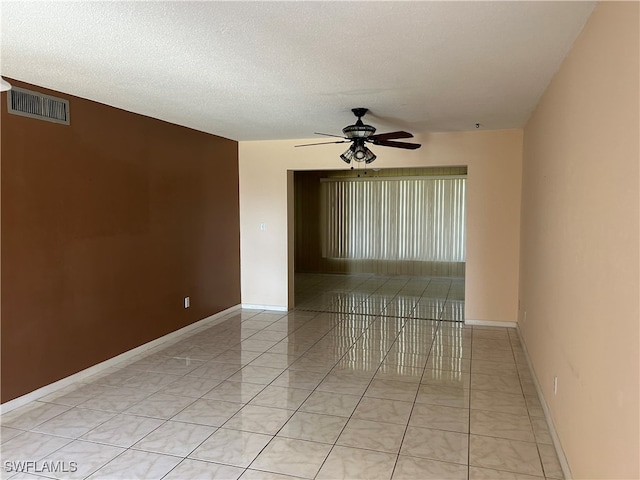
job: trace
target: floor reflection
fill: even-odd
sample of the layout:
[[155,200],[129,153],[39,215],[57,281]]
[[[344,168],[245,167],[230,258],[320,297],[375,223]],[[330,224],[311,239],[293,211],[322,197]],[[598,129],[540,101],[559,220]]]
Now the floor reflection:
[[464,278],[415,277],[403,276],[383,276],[370,274],[350,275],[296,274],[295,283],[296,310],[301,310],[358,314],[380,316],[452,321],[464,322]]

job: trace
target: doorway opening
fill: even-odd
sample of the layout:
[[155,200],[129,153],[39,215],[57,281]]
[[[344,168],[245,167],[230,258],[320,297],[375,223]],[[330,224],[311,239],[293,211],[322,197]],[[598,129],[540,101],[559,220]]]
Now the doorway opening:
[[410,317],[437,320],[464,321],[464,290],[466,235],[466,166],[452,167],[370,170],[365,177],[361,172],[345,170],[335,171],[292,171],[292,236],[293,282],[295,309]]

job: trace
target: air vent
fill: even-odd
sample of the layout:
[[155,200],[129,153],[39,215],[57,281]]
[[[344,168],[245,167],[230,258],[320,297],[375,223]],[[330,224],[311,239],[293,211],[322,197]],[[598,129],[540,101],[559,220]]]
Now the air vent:
[[8,112],[14,114],[61,124],[70,125],[69,101],[67,100],[16,87],[13,87],[9,92],[8,105]]

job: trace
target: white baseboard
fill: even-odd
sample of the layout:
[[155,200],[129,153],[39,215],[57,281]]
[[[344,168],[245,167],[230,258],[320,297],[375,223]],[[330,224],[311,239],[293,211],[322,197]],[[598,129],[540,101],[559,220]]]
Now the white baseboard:
[[57,381],[0,405],[0,414],[6,413],[19,407],[23,406],[32,401],[36,400],[74,383],[82,380],[133,357],[150,350],[162,344],[175,340],[184,335],[192,331],[210,324],[215,324],[231,313],[242,308],[239,304],[210,316],[130,350]]
[[517,328],[517,333],[525,355],[529,369],[531,373],[538,397],[542,406],[546,421],[549,428],[555,450],[557,454],[563,473],[565,480],[570,480],[573,478],[571,472],[567,459],[565,455],[548,407],[538,380],[535,374],[532,362],[527,349],[525,341],[519,328]]
[[476,326],[498,327],[513,328],[517,328],[517,323],[515,322],[490,321],[484,320],[465,319],[465,325]]
[[248,304],[242,304],[241,307],[243,309],[250,309],[278,311],[288,311],[288,308],[285,306],[264,305]]

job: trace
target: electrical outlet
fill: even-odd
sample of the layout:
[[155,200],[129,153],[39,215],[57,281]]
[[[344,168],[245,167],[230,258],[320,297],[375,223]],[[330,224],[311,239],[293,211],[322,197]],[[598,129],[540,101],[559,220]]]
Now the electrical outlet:
[[527,312],[525,309],[524,313],[523,322],[526,322],[527,318]]
[[554,384],[553,382],[554,395],[557,395],[558,382],[558,378],[557,375],[554,375]]
[[260,223],[260,231],[266,231],[266,223]]
[[185,309],[190,307],[190,297],[186,296],[188,297],[184,297],[184,307]]

